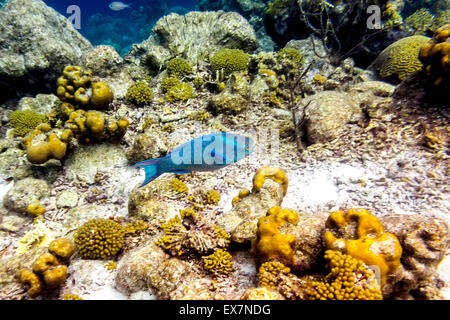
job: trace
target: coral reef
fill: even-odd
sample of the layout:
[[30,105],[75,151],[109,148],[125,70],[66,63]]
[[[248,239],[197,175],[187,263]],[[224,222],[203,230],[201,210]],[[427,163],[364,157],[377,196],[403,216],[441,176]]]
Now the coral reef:
[[257,227],[256,239],[252,240],[252,248],[258,256],[261,261],[277,260],[287,266],[295,265],[293,246],[295,242],[295,236],[281,233],[279,229],[286,223],[297,225],[298,221],[298,215],[296,211],[292,211],[278,207],[272,207],[267,211],[267,216],[259,219]]
[[[402,254],[402,248],[399,241],[395,235],[385,232],[382,224],[377,218],[364,209],[352,209],[346,212],[340,211],[333,212],[329,217],[326,223],[327,230],[344,230],[341,238],[337,237],[332,231],[326,231],[324,235],[324,241],[328,249],[341,250],[345,253],[357,259],[361,260],[369,266],[376,266],[379,268],[381,287],[385,285],[387,277],[395,273],[400,265],[400,258]],[[352,239],[352,232],[348,229],[351,223],[355,224],[353,231],[358,239]]]

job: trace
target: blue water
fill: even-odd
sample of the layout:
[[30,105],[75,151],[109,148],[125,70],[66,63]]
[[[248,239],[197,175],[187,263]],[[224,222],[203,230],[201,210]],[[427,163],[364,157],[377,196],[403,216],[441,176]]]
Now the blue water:
[[122,55],[127,54],[133,44],[141,42],[149,37],[151,30],[158,19],[172,12],[183,14],[196,9],[197,0],[126,0],[121,2],[132,6],[120,11],[112,11],[108,6],[113,1],[109,0],[43,0],[47,5],[52,7],[64,16],[68,17],[72,14],[67,13],[67,8],[72,5],[76,5],[80,7],[81,13],[81,27],[78,31],[94,45],[100,45],[105,44],[113,46]]

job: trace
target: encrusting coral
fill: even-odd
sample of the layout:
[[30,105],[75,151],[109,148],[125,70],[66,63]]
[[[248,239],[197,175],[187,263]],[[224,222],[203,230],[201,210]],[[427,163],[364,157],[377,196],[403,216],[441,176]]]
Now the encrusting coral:
[[104,259],[108,257],[113,256],[122,248],[124,236],[122,228],[118,223],[109,219],[100,219],[92,219],[77,229],[74,239],[76,248],[83,259]]
[[296,239],[295,235],[283,234],[278,229],[286,223],[297,225],[298,221],[298,213],[287,209],[283,209],[280,207],[273,207],[267,211],[267,216],[259,219],[256,237],[252,242],[252,249],[257,254],[259,259],[263,261],[276,260],[287,266],[294,265],[294,252],[292,247]]
[[[395,272],[400,267],[400,258],[402,254],[402,248],[396,236],[390,233],[384,232],[383,226],[379,220],[365,209],[351,209],[347,212],[341,211],[336,211],[331,214],[327,220],[326,227],[330,230],[325,232],[324,237],[324,241],[327,248],[334,250],[338,250],[364,262],[367,266],[376,266],[380,271],[381,288],[386,282],[387,277]],[[356,239],[351,239],[351,236],[344,234],[345,239],[335,236],[332,232],[344,232],[350,228],[352,224],[355,229]]]

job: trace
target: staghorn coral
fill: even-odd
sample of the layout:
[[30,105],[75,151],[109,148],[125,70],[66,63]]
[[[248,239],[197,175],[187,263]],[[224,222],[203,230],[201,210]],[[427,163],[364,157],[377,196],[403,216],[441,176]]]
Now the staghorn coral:
[[126,99],[127,101],[139,106],[151,104],[153,97],[153,92],[146,82],[144,81],[137,81],[136,83],[131,85],[128,89],[126,95]]
[[232,272],[233,268],[233,262],[231,254],[229,252],[222,249],[218,249],[212,254],[203,258],[203,262],[205,270],[215,274],[221,274],[228,275]]
[[327,265],[330,272],[323,281],[312,281],[309,283],[308,298],[314,300],[318,299],[323,300],[382,300],[382,294],[378,283],[375,277],[375,273],[370,269],[361,261],[354,258],[350,255],[344,254],[338,251],[331,250],[327,250],[324,257],[327,261]]
[[233,49],[223,48],[218,51],[212,56],[210,58],[211,67],[214,74],[220,74],[219,79],[223,79],[223,78],[228,76],[235,71],[243,71],[247,70],[250,56],[241,50],[239,49]]
[[256,238],[252,242],[252,249],[258,256],[261,261],[275,260],[279,261],[285,265],[289,266],[294,264],[294,252],[292,248],[297,237],[287,234],[283,234],[278,230],[286,223],[297,225],[298,221],[298,215],[296,211],[293,211],[279,207],[272,207],[267,211],[267,216],[259,219],[258,224],[258,229],[256,234]]
[[83,259],[103,259],[114,255],[122,248],[124,235],[122,228],[117,222],[107,219],[103,219],[99,218],[90,220],[86,223],[77,229],[74,239],[75,245],[79,253]]
[[168,74],[170,77],[174,77],[181,78],[191,73],[192,73],[192,66],[187,60],[180,57],[177,57],[172,59],[168,62],[166,67],[167,69]]
[[401,39],[395,42],[382,51],[370,67],[379,71],[380,76],[384,78],[395,77],[399,80],[403,80],[413,73],[422,69],[422,64],[419,58],[419,52],[421,47],[430,40],[427,36],[415,35]]
[[17,110],[12,112],[10,116],[10,120],[9,122],[10,126],[14,128],[14,134],[19,136],[23,136],[36,128],[37,126],[46,121],[46,117],[43,115],[32,110]]
[[[365,209],[351,209],[347,212],[341,211],[336,211],[332,213],[327,220],[326,225],[328,229],[324,235],[324,241],[327,248],[341,251],[357,259],[361,260],[369,266],[375,266],[379,267],[381,286],[383,287],[386,282],[388,276],[396,272],[400,265],[400,258],[402,254],[402,248],[397,237],[393,234],[384,232],[383,226],[379,220]],[[333,232],[344,233],[341,238],[334,235]],[[352,239],[355,235],[357,239]],[[353,233],[349,231],[353,229]]]

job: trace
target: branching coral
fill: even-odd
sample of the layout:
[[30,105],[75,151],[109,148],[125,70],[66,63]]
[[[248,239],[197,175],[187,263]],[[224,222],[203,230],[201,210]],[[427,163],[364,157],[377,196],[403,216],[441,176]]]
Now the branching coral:
[[356,259],[349,255],[333,250],[327,250],[325,254],[325,258],[328,262],[328,268],[330,272],[323,281],[312,281],[309,285],[308,295],[309,299],[332,300],[382,300],[382,294],[375,277],[375,273],[370,269],[361,261]]
[[283,234],[278,229],[287,223],[290,223],[296,225],[298,222],[298,215],[296,211],[293,211],[279,207],[273,207],[267,211],[267,216],[259,219],[256,237],[252,242],[252,248],[262,261],[275,260],[279,261],[285,265],[289,266],[294,264],[294,255],[293,246],[296,240],[295,235]]
[[[336,237],[332,231],[326,231],[324,235],[324,241],[327,248],[341,251],[357,259],[361,260],[369,266],[378,266],[380,273],[381,287],[385,284],[387,277],[395,272],[400,265],[400,258],[402,253],[402,249],[398,240],[395,235],[389,233],[385,233],[381,222],[374,216],[364,209],[352,209],[347,212],[337,211],[332,213],[327,220],[326,227],[337,232],[342,232],[350,228],[352,223],[354,227],[357,239],[345,239]],[[344,237],[350,238],[349,234]]]
[[264,263],[260,266],[258,275],[259,279],[259,285],[262,287],[268,287],[276,290],[277,284],[277,279],[280,274],[290,274],[290,269],[283,264],[279,262],[275,261],[269,261]]
[[189,189],[188,188],[188,187],[184,182],[177,178],[173,178],[171,181],[170,185],[172,189],[173,190],[179,193],[182,193],[187,194]]
[[153,98],[153,92],[150,87],[149,87],[145,81],[139,81],[134,84],[133,84],[128,88],[126,96],[127,101],[140,106],[150,104]]
[[77,229],[75,236],[75,245],[82,258],[87,259],[103,259],[114,255],[122,248],[124,235],[122,228],[117,222],[107,219],[100,219],[92,219]]
[[192,73],[192,65],[186,60],[182,58],[178,57],[171,59],[167,64],[167,71],[170,77],[171,76],[181,78],[191,73]]
[[9,121],[10,126],[14,128],[14,134],[16,135],[23,136],[36,128],[37,126],[46,121],[46,117],[41,114],[31,110],[17,110],[12,112],[10,116],[10,123]]
[[222,48],[213,55],[210,59],[212,70],[216,75],[217,71],[223,75],[219,77],[220,79],[229,75],[235,71],[243,71],[247,70],[250,56],[242,51],[243,50],[235,49]]
[[209,190],[203,194],[203,198],[206,203],[208,204],[212,204],[216,205],[219,203],[220,199],[220,193],[214,190]]
[[218,249],[212,254],[206,257],[203,257],[204,268],[208,271],[217,274],[223,274],[228,275],[232,272],[233,268],[233,262],[231,254],[229,252],[222,249]]

